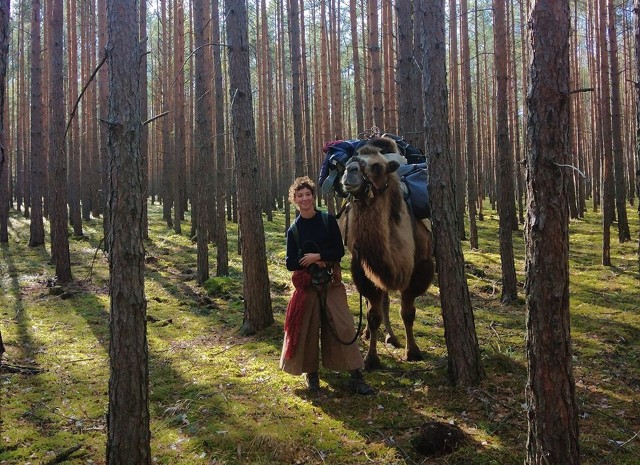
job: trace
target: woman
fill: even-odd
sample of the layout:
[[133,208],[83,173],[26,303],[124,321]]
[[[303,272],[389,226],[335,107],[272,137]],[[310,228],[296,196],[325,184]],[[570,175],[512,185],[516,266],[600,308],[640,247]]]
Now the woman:
[[323,367],[335,371],[350,371],[350,385],[355,392],[362,395],[374,394],[374,390],[365,383],[361,371],[363,360],[357,344],[352,343],[355,333],[353,318],[348,307],[346,290],[341,280],[340,261],[345,252],[336,218],[315,209],[315,184],[307,176],[297,178],[289,189],[289,199],[298,209],[299,215],[287,233],[287,269],[293,272],[292,281],[296,289],[287,308],[284,340],[280,365],[285,372],[292,374],[305,374],[309,391],[316,391],[320,388],[318,372],[321,345]]

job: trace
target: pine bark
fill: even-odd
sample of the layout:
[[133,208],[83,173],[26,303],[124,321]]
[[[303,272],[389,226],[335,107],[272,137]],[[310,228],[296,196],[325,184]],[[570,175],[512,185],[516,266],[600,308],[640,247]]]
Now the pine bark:
[[[0,0],[0,200],[2,203],[0,206],[0,243],[8,243],[8,215],[9,205],[8,176],[6,148],[6,143],[7,137],[5,136],[7,123],[5,120],[5,106],[6,76],[9,59],[8,53],[9,41],[10,0]],[[5,349],[2,340],[2,336],[0,331],[0,358]]]
[[[68,189],[69,217],[75,236],[83,236],[83,229],[80,200],[79,184],[80,166],[79,140],[80,128],[78,115],[75,115],[68,130],[68,152],[69,164]],[[69,31],[68,56],[69,69],[68,73],[69,91],[68,108],[73,108],[77,101],[79,92],[78,85],[79,78],[78,73],[77,0],[69,0],[67,4]]]
[[[464,112],[461,106],[461,86],[459,66],[459,34],[449,34],[449,68],[450,84],[449,88],[451,105],[450,110],[451,142],[450,149],[454,159],[454,165],[456,185],[456,192],[460,194],[461,200],[456,202],[456,208],[460,230],[460,236],[463,240],[467,235],[464,227],[465,209],[464,193],[466,192],[465,156],[466,152],[463,148],[463,143],[461,134],[462,118]],[[449,0],[449,30],[458,30],[458,8],[456,0]]]
[[45,237],[43,215],[43,205],[42,201],[45,181],[44,150],[43,121],[41,40],[41,13],[40,0],[33,0],[31,10],[31,136],[31,171],[30,196],[31,200],[30,229],[29,247],[36,247],[44,244]]
[[[216,263],[216,276],[227,276],[229,271],[228,240],[225,221],[226,215],[225,206],[226,190],[229,183],[227,179],[227,153],[225,139],[225,116],[223,90],[222,65],[220,46],[214,45],[213,54],[215,103],[216,179],[216,242],[217,246]],[[212,21],[212,36],[213,42],[222,42],[221,37],[219,21]],[[219,0],[212,0],[212,17],[219,18]]]
[[290,47],[291,73],[292,109],[294,139],[294,174],[296,177],[301,176],[305,173],[303,156],[302,119],[301,94],[301,61],[302,55],[300,45],[300,16],[298,0],[288,0],[288,27]]
[[[174,164],[174,159],[173,140],[171,136],[171,118],[163,118],[161,123],[162,127],[162,194],[163,218],[166,222],[167,228],[173,228],[172,208],[174,203],[174,184],[173,179],[175,175]],[[162,29],[163,32],[161,36],[162,44],[161,53],[163,57],[161,61],[162,71],[162,112],[168,112],[172,106],[171,96],[172,92],[171,85],[169,79],[173,54],[170,45],[171,39],[171,35],[170,21],[167,10],[167,0],[161,0],[160,5]]]
[[611,110],[610,78],[608,62],[608,54],[606,32],[606,25],[607,17],[605,0],[598,0],[597,19],[597,38],[596,43],[599,50],[599,64],[600,92],[599,97],[600,117],[596,126],[599,131],[602,150],[602,202],[603,232],[602,255],[602,265],[611,266],[610,230],[614,220],[615,200],[614,166],[613,164]]
[[65,142],[65,120],[61,115],[67,114],[65,110],[63,82],[64,82],[63,65],[63,0],[52,0],[49,4],[50,11],[49,18],[49,40],[48,44],[49,64],[49,151],[49,170],[51,182],[50,189],[50,220],[51,250],[52,260],[55,266],[57,280],[62,283],[67,283],[72,280],[70,260],[68,232],[67,191],[67,160]]
[[464,270],[464,259],[459,236],[455,206],[453,162],[449,147],[448,104],[446,81],[446,68],[444,18],[444,0],[420,0],[418,4],[424,19],[424,27],[421,40],[424,52],[424,71],[423,80],[425,123],[424,130],[428,157],[430,161],[430,171],[429,192],[432,206],[436,264],[448,356],[448,372],[450,381],[456,385],[469,385],[478,383],[485,375],[481,360],[472,307]]
[[[476,222],[477,212],[477,204],[476,160],[477,156],[475,137],[474,130],[471,78],[470,59],[469,37],[467,0],[461,0],[461,15],[460,19],[461,35],[461,57],[463,88],[463,93],[465,113],[466,143],[466,165],[467,205],[469,216],[469,241],[471,249],[477,249],[479,246],[478,234]],[[456,202],[465,203],[465,192],[457,192]],[[464,224],[459,224],[460,237],[464,240]],[[458,218],[459,223],[462,220]]]
[[364,117],[362,82],[360,56],[360,48],[358,40],[356,0],[350,0],[350,5],[349,9],[351,28],[352,49],[354,73],[354,96],[356,123],[356,134],[360,134],[365,129],[364,124]]
[[329,63],[330,95],[331,119],[331,139],[347,138],[351,136],[344,134],[344,129],[342,113],[343,105],[343,98],[341,90],[341,70],[340,59],[342,55],[340,51],[340,26],[341,22],[338,18],[339,13],[336,9],[339,2],[327,2],[329,7],[329,28],[328,35],[329,51],[328,49]]
[[[92,120],[93,148],[96,184],[94,188],[94,201],[92,205],[96,215],[105,213],[107,206],[107,195],[109,189],[107,143],[107,128],[105,124],[99,122],[95,119],[102,120],[108,115],[109,109],[108,97],[109,93],[108,62],[104,62],[106,66],[102,66],[97,76],[97,86],[90,87],[98,90],[93,92],[94,98],[94,116]],[[98,0],[96,13],[97,19],[97,50],[91,49],[93,66],[92,71],[97,65],[96,60],[101,61],[104,56],[108,38],[106,8],[106,0]],[[110,230],[109,215],[103,214],[104,244],[110,244],[108,236]]]
[[[91,126],[90,122],[92,109],[91,106],[91,96],[94,86],[89,86],[80,104],[81,112],[79,116],[84,130],[79,134],[80,156],[81,160],[80,185],[81,209],[82,220],[90,221],[93,197],[92,199],[92,186],[96,183],[93,174],[93,160],[92,151],[89,146],[91,136],[90,131]],[[89,59],[91,46],[89,38],[91,35],[89,19],[92,15],[89,2],[79,3],[80,10],[79,17],[81,25],[81,35],[79,43],[81,51],[81,82],[88,82],[92,72]]]
[[140,110],[140,61],[142,50],[139,42],[138,3],[134,0],[107,0],[108,25],[109,105],[107,150],[109,166],[108,212],[110,229],[109,233],[110,309],[110,341],[109,350],[110,366],[107,453],[108,465],[131,463],[143,465],[151,463],[148,393],[149,378],[144,283],[143,209],[142,160],[140,153],[140,136],[142,129]]
[[231,121],[234,147],[238,193],[239,226],[241,233],[241,247],[243,255],[244,303],[245,303],[244,320],[241,330],[242,334],[252,334],[272,324],[273,320],[267,265],[263,223],[259,206],[260,202],[254,186],[258,185],[257,174],[257,156],[249,64],[248,19],[246,6],[244,0],[226,0],[225,5],[225,12],[229,58],[229,82],[232,105],[231,110]]
[[526,463],[530,465],[563,464],[580,464],[578,440],[578,420],[572,364],[569,306],[568,227],[568,177],[573,174],[561,165],[569,163],[570,146],[569,131],[570,98],[569,87],[569,0],[536,0],[533,4],[529,22],[532,57],[529,74],[527,138],[528,151],[527,170],[526,273],[528,382],[526,388],[528,411],[528,437]]
[[[147,76],[147,66],[148,62],[146,50],[148,48],[147,27],[147,9],[146,2],[140,2],[139,13],[139,38],[143,52],[140,61],[140,84],[141,92],[140,96],[141,104],[140,112],[142,121],[147,121],[148,107],[147,97],[148,93],[147,86],[148,81]],[[149,137],[149,130],[146,126],[142,129],[140,145],[140,152],[142,163],[142,181],[143,197],[144,201],[143,206],[143,222],[142,229],[143,239],[148,239],[148,212],[147,203],[149,187],[149,169],[148,165],[149,159],[148,155]]]
[[384,114],[382,90],[382,70],[380,54],[379,28],[378,25],[378,0],[367,0],[368,28],[368,43],[371,87],[371,93],[373,125],[380,126],[384,124]]
[[183,210],[184,170],[182,162],[186,151],[185,136],[185,120],[184,71],[184,14],[183,1],[179,0],[175,3],[173,19],[174,23],[174,39],[173,70],[170,80],[173,88],[174,128],[174,172],[171,178],[174,204],[173,226],[174,232],[181,234],[181,221],[184,216]]
[[512,238],[512,224],[515,219],[514,203],[513,166],[513,158],[509,134],[507,97],[509,93],[508,85],[507,44],[506,7],[505,0],[493,0],[494,20],[494,51],[497,87],[497,117],[496,138],[498,173],[499,197],[499,235],[502,277],[502,291],[501,302],[510,303],[517,299],[517,283]]
[[193,178],[195,182],[194,194],[195,198],[194,212],[196,217],[197,255],[197,279],[200,284],[204,283],[209,277],[208,246],[209,239],[208,220],[208,209],[206,203],[208,196],[207,181],[209,173],[209,157],[211,153],[212,129],[210,100],[205,95],[211,91],[210,85],[211,81],[209,72],[212,68],[211,54],[206,45],[210,42],[210,15],[209,10],[203,0],[193,0],[194,13],[195,89],[196,108],[195,113],[195,148],[196,168]]
[[[635,67],[636,85],[636,142],[635,151],[636,163],[635,182],[636,196],[638,199],[638,215],[640,221],[640,0],[634,0],[633,8],[634,16],[634,46],[636,69]],[[638,235],[638,271],[640,274],[640,229]]]
[[397,70],[396,75],[397,83],[398,135],[403,136],[409,143],[416,144],[417,136],[421,131],[422,122],[420,116],[422,112],[422,106],[421,101],[414,98],[414,88],[421,85],[414,53],[414,13],[412,0],[398,0],[396,4],[397,32]]
[[611,115],[612,119],[611,128],[614,171],[615,195],[615,203],[617,216],[618,234],[619,242],[628,242],[631,238],[626,209],[626,191],[625,168],[623,148],[620,82],[618,51],[618,43],[615,23],[616,19],[614,4],[612,0],[607,0],[607,7],[608,16],[607,27],[610,47],[609,56],[611,83]]

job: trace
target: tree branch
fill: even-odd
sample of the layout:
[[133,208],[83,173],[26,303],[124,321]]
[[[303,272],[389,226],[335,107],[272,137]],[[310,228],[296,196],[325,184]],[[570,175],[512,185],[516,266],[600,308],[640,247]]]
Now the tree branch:
[[170,111],[166,111],[153,117],[143,122],[143,126],[145,126],[150,123],[157,119],[158,119],[170,113],[168,112]]
[[579,89],[575,89],[570,91],[570,95],[571,94],[586,92],[593,92],[594,90],[594,88],[581,88]]
[[93,72],[89,79],[84,86],[76,102],[75,103],[68,122],[64,133],[63,140],[65,139],[70,127],[74,117],[79,104],[90,83],[92,82],[96,75],[99,70],[106,61],[107,59],[107,53],[105,53],[101,61],[97,66]]

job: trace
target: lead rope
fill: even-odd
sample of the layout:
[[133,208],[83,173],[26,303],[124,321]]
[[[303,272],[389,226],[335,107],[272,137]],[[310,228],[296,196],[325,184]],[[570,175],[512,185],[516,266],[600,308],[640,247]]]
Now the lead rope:
[[359,319],[357,328],[354,337],[348,342],[343,341],[338,335],[330,320],[328,311],[326,303],[326,295],[328,283],[323,285],[319,293],[319,297],[321,309],[321,314],[327,323],[327,325],[335,338],[344,345],[352,345],[358,338],[361,332],[362,327],[363,313],[363,297],[361,293],[359,293],[359,302],[360,306],[359,311]]

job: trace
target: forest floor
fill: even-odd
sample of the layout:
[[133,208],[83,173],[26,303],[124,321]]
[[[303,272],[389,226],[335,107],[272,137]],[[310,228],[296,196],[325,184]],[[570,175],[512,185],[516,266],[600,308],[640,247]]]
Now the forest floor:
[[[240,336],[243,313],[241,257],[236,253],[237,226],[229,224],[230,277],[211,279],[203,289],[195,283],[195,246],[188,235],[189,223],[183,223],[183,234],[176,234],[161,222],[161,207],[150,204],[150,239],[146,243],[151,432],[153,464],[523,464],[528,437],[524,393],[527,376],[525,345],[524,244],[521,230],[513,235],[521,299],[508,307],[500,303],[500,256],[495,212],[486,211],[484,221],[478,222],[481,249],[472,251],[464,241],[467,274],[486,379],[476,387],[456,388],[448,385],[446,350],[437,283],[417,302],[418,314],[415,331],[426,360],[410,363],[402,360],[402,350],[382,344],[381,357],[386,369],[365,374],[368,382],[379,392],[367,398],[350,393],[345,375],[321,370],[321,392],[308,394],[302,379],[279,371],[283,318],[291,288],[290,275],[284,267],[284,214],[278,213],[265,225],[275,324],[253,337]],[[85,237],[70,238],[74,282],[60,290],[56,285],[47,247],[28,248],[29,226],[21,214],[11,212],[9,243],[0,245],[0,325],[7,350],[0,373],[0,464],[104,464],[105,460],[109,328],[108,263],[99,246],[102,234],[101,220],[95,219],[85,224]],[[612,242],[612,267],[601,267],[601,220],[592,212],[570,224],[571,316],[577,403],[579,407],[580,449],[583,464],[639,465],[640,459],[640,291],[637,255],[637,212],[630,208],[633,242]],[[413,446],[421,425],[433,420],[459,426],[471,439],[448,456],[426,457]],[[351,307],[357,319],[358,295],[345,272]],[[396,297],[392,303],[392,321],[399,336],[403,335]],[[211,249],[211,265],[215,271],[215,248]]]

